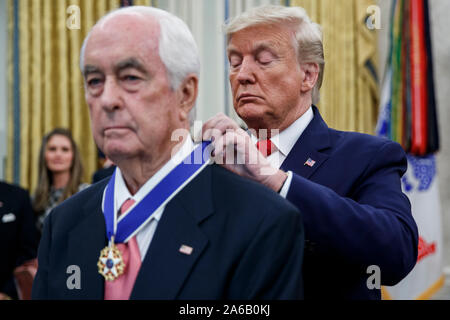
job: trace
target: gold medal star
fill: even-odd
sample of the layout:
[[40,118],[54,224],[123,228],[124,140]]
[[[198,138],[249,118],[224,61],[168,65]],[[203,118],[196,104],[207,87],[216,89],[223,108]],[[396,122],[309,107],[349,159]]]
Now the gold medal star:
[[118,275],[117,269],[116,267],[121,261],[121,259],[114,256],[113,251],[114,250],[109,250],[109,253],[107,257],[105,257],[101,258],[102,263],[105,265],[104,272],[105,273],[112,272],[115,277],[119,276]]
[[112,281],[121,275],[124,271],[125,265],[122,259],[120,251],[114,245],[111,247],[107,247],[102,250],[99,260],[97,266],[98,264],[99,273],[102,274],[107,281]]

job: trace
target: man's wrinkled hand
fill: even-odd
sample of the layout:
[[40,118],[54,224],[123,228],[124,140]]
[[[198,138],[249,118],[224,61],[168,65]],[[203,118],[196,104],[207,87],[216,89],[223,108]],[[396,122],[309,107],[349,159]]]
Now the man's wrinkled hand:
[[271,166],[269,162],[256,147],[253,143],[250,135],[246,132],[234,121],[222,113],[210,118],[203,126],[202,131],[202,137],[203,141],[212,141],[214,150],[212,156],[216,163],[241,176],[249,178],[263,184],[277,192],[280,190],[287,177],[286,173]]

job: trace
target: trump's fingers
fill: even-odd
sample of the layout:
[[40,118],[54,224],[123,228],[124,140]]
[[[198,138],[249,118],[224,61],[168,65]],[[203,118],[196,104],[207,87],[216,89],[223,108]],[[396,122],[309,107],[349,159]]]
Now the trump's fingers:
[[203,140],[210,140],[213,136],[216,140],[218,137],[218,133],[225,134],[227,130],[236,130],[240,128],[238,124],[230,118],[223,114],[224,113],[219,113],[219,114],[210,119],[203,125],[202,130],[202,136]]
[[202,136],[203,140],[210,140],[212,135],[211,132],[213,130],[218,130],[216,127],[218,122],[225,116],[223,113],[218,113],[218,114],[214,116],[205,122],[202,127]]
[[221,164],[234,164],[235,154],[236,149],[237,151],[238,135],[232,130],[227,130],[226,133],[215,139],[213,143],[214,147],[214,151],[213,153],[216,163]]
[[220,164],[231,164],[254,165],[259,163],[263,157],[262,155],[254,145],[249,135],[241,129],[239,130],[227,130],[226,133],[213,142],[214,148],[214,155],[216,158],[216,162]]

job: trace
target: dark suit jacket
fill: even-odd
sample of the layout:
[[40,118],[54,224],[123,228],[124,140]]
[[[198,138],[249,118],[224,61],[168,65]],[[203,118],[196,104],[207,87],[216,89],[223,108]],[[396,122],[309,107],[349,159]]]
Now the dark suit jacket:
[[[368,290],[367,281],[372,274],[367,273],[368,266],[377,265],[381,270],[381,284],[386,285],[394,285],[406,276],[416,263],[418,246],[418,231],[411,213],[410,202],[401,189],[401,177],[407,169],[406,155],[400,145],[389,140],[363,134],[337,131],[327,127],[315,106],[314,117],[282,164],[282,170],[293,170],[293,179],[287,197],[302,212],[305,226],[305,255],[304,268],[305,298],[380,299],[380,290]],[[309,158],[317,162],[311,167],[304,164]]]
[[0,292],[4,292],[13,297],[17,298],[13,278],[13,269],[27,261],[36,258],[37,244],[37,240],[35,219],[28,192],[20,187],[0,182],[0,251],[1,255],[0,262]]
[[116,167],[115,165],[108,166],[110,167],[100,169],[95,172],[92,177],[92,183],[95,183],[100,181],[108,177],[112,176]]
[[[130,299],[302,299],[303,284],[301,276],[303,253],[304,235],[301,216],[295,207],[265,187],[235,175],[215,164],[207,167],[168,203],[143,262]],[[98,272],[97,263],[101,249],[106,246],[105,223],[101,208],[102,195],[108,180],[103,180],[69,199],[55,209],[46,220],[39,250],[39,268],[33,287],[33,299],[104,299],[104,279]],[[81,273],[81,289],[68,289],[66,283],[69,276],[66,272],[70,265],[79,266]],[[194,248],[192,255],[180,254],[179,247],[184,244]]]

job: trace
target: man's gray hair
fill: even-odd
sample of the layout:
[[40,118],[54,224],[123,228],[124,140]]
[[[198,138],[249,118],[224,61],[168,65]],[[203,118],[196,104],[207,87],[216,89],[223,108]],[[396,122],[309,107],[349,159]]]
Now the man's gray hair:
[[312,100],[313,104],[318,104],[320,97],[319,91],[322,86],[325,63],[321,27],[317,24],[311,21],[305,10],[300,7],[290,7],[271,5],[264,5],[244,12],[226,23],[224,29],[229,42],[234,33],[252,26],[263,25],[272,25],[289,26],[293,28],[295,35],[293,42],[293,46],[297,53],[299,63],[317,63],[319,66],[319,74],[317,82],[312,91]]
[[[159,46],[159,55],[166,69],[172,90],[176,90],[189,74],[195,74],[199,79],[200,75],[200,60],[197,45],[191,32],[185,22],[176,16],[166,11],[154,7],[138,6],[131,6],[120,8],[112,11],[100,19],[94,27],[117,15],[124,14],[135,14],[155,18],[158,22],[160,27]],[[86,46],[91,34],[92,29],[84,40],[80,55],[80,69],[84,73],[84,58]],[[191,126],[195,118],[196,109],[194,105],[189,115]]]

